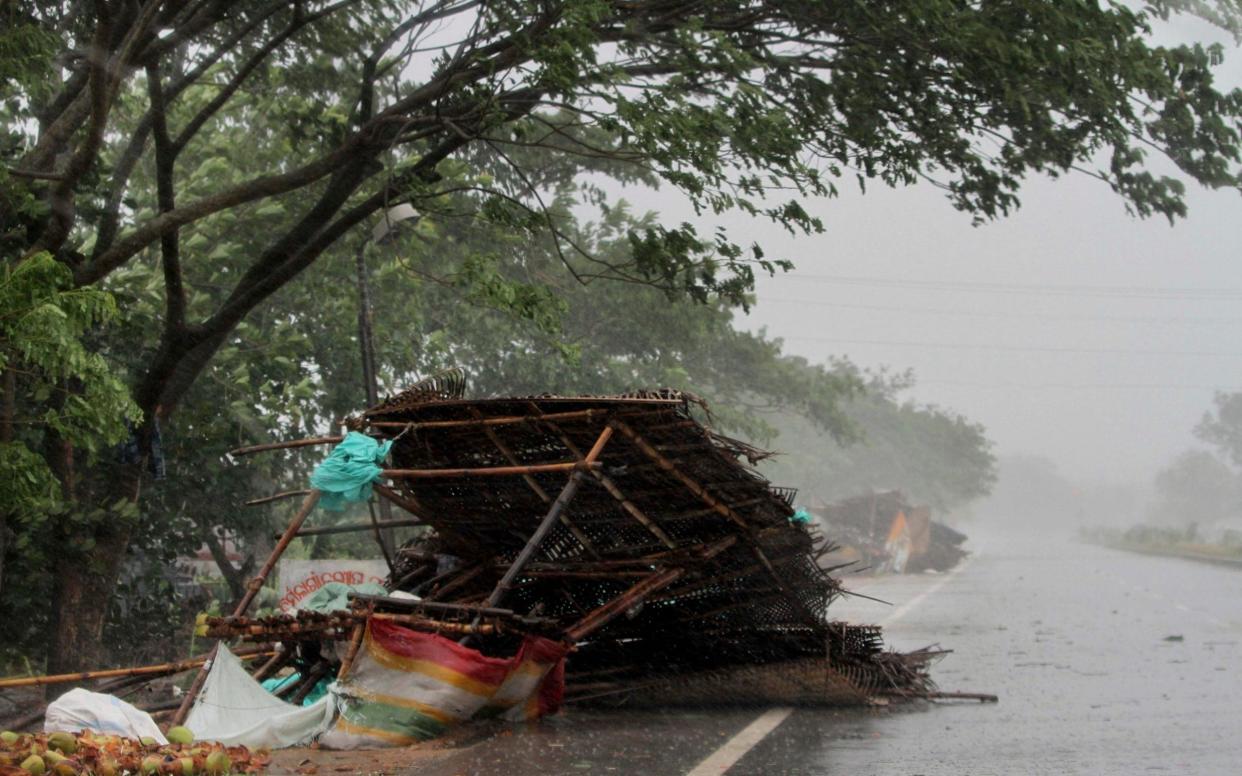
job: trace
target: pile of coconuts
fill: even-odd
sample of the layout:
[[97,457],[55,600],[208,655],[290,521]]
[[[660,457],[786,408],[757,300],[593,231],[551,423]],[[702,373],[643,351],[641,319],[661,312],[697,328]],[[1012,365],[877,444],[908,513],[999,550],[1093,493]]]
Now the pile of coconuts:
[[23,734],[6,731],[0,734],[0,776],[182,776],[223,776],[263,771],[269,759],[265,753],[252,753],[245,746],[227,747],[217,743],[195,743],[192,732],[183,727],[173,727],[165,734],[170,743],[162,746],[148,738],[139,740],[88,732],[76,734],[61,732],[34,734]]

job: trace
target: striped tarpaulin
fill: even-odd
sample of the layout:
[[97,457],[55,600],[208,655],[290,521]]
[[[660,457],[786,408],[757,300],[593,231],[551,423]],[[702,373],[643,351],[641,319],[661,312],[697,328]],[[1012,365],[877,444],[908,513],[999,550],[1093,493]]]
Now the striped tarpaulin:
[[389,622],[373,620],[368,625],[362,647],[348,678],[337,688],[341,711],[333,728],[320,739],[323,745],[337,749],[404,745],[438,736],[452,725],[471,719],[497,716],[520,721],[555,712],[560,706],[564,684],[563,659],[569,648],[562,643],[528,636],[512,658],[491,657],[440,636],[415,631]]

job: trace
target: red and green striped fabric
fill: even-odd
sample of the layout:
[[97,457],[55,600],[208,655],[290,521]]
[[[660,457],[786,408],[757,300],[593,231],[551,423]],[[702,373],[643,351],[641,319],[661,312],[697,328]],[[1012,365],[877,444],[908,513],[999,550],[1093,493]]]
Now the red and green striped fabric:
[[437,635],[418,632],[385,621],[370,622],[361,649],[349,676],[336,688],[341,712],[333,728],[321,738],[322,744],[336,749],[404,745],[438,736],[453,724],[475,718],[497,716],[521,721],[557,711],[563,694],[565,645],[545,638],[527,637],[513,658],[494,658]]

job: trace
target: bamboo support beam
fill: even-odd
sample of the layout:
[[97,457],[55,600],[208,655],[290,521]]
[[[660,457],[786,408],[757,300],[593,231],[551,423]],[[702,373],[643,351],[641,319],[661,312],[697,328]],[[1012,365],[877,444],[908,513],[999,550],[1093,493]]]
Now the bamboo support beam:
[[424,516],[425,512],[415,499],[411,496],[401,494],[393,490],[383,483],[373,481],[372,486],[374,491],[382,497],[399,507],[414,515],[425,522]]
[[622,421],[615,419],[608,425],[622,433],[661,468],[678,480],[708,506],[723,516],[727,517],[742,528],[749,528],[747,522],[732,509],[705,490],[701,485],[679,470],[675,463],[662,454],[630,427]]
[[476,477],[509,476],[549,473],[584,471],[599,466],[594,463],[573,461],[560,463],[502,467],[432,469],[389,469],[381,471],[381,476],[390,479],[451,479]]
[[268,496],[249,500],[244,502],[244,506],[250,507],[257,506],[277,501],[301,496],[304,497],[311,491],[303,489],[304,490],[285,491]]
[[[165,676],[184,672],[203,665],[213,656],[214,653],[171,663],[118,669],[107,669],[74,673],[0,679],[0,688],[6,689],[16,687],[39,686],[96,680],[105,678],[147,676],[152,677]],[[238,658],[249,660],[274,654],[268,646],[239,650]]]
[[288,546],[297,535],[301,527],[320,499],[320,491],[312,489],[306,496],[301,506],[267,559],[254,578],[249,581],[246,593],[235,609],[234,616],[240,616],[246,612]]
[[427,631],[469,635],[491,635],[501,630],[498,624],[485,622],[476,624],[470,623],[430,620],[409,615],[403,615],[387,613],[375,613],[369,617],[374,620],[389,621]]
[[605,427],[586,457],[580,462],[572,464],[573,474],[541,522],[509,568],[488,597],[485,606],[492,607],[501,601],[544,540],[552,527],[579,489],[586,470],[599,465],[597,459],[613,434],[612,427]]
[[627,437],[649,458],[656,462],[660,467],[677,479],[701,500],[744,530],[753,552],[770,578],[786,593],[789,601],[803,619],[814,628],[821,624],[819,619],[802,604],[793,591],[789,589],[761,548],[750,535],[750,527],[746,520],[726,504],[715,497],[692,478],[679,470],[675,463],[662,454],[630,427],[620,420],[615,419],[609,422],[609,427],[615,428]]
[[448,595],[449,593],[465,586],[482,574],[486,569],[486,564],[479,562],[463,571],[456,577],[448,581],[441,587],[430,591],[424,600],[433,601]]
[[331,665],[327,660],[320,659],[306,672],[306,676],[301,681],[298,688],[288,701],[296,706],[300,706],[321,679],[329,673]]
[[[671,549],[678,547],[676,542],[672,540],[664,530],[636,506],[622,493],[613,480],[599,470],[592,470],[592,474],[596,481],[600,483],[619,504],[623,509],[641,524],[667,547]],[[554,431],[566,447],[577,458],[584,460],[582,453],[575,443],[560,429],[552,423],[547,423],[548,427]],[[531,402],[532,408],[538,413],[538,406]],[[546,420],[547,415],[541,417]]]
[[274,674],[284,666],[293,657],[293,650],[282,647],[267,661],[254,672],[252,676],[257,682],[261,682]]
[[365,636],[366,626],[366,620],[364,619],[355,626],[350,639],[350,643],[337,674],[337,681],[340,682],[344,681],[350,673]]
[[[420,423],[411,423],[403,421],[366,421],[366,425],[375,428],[408,428],[412,431],[423,431],[427,428],[452,428],[494,426],[513,426],[519,423],[533,423],[541,420],[568,421],[589,420],[593,417],[604,417],[616,411],[613,407],[596,407],[589,410],[575,410],[567,412],[549,412],[542,416],[522,415],[507,415],[499,417],[474,417],[453,421],[428,421]],[[669,406],[682,404],[681,400],[656,400],[650,402],[657,410]],[[636,402],[627,402],[627,404],[636,404]]]
[[[571,642],[576,642],[596,631],[621,614],[644,600],[653,593],[666,587],[679,579],[689,570],[685,567],[673,567],[651,574],[612,600],[590,612],[565,632],[565,639]],[[735,544],[739,538],[735,536],[728,536],[711,544],[699,553],[700,558],[706,560],[714,557]]]
[[494,607],[483,607],[458,604],[363,594],[357,593],[350,593],[347,598],[356,605],[365,605],[377,608],[382,607],[407,610],[423,610],[453,612],[464,612],[473,615],[479,615],[499,617],[522,617],[512,610]]
[[[332,526],[320,526],[300,529],[296,535],[299,538],[310,536],[339,534],[374,530],[375,523],[368,522],[362,523],[354,523]],[[424,525],[422,520],[409,518],[407,519],[397,519],[386,521],[378,521],[377,525],[382,528],[410,527]],[[282,534],[277,534],[273,538],[278,540]]]
[[242,447],[229,451],[228,455],[235,456],[242,456],[262,452],[338,443],[342,441],[344,437],[340,436],[326,436],[319,437],[260,444]]
[[[588,553],[598,559],[600,555],[587,535],[572,522],[568,516],[562,512],[559,519]],[[485,426],[484,430],[489,439],[506,460],[513,466],[519,466],[521,463],[511,449],[501,439],[492,426]],[[530,474],[522,474],[523,479],[534,494],[546,504],[551,504],[554,500]],[[479,418],[478,408],[471,408],[474,415]],[[575,457],[579,457],[575,450]]]

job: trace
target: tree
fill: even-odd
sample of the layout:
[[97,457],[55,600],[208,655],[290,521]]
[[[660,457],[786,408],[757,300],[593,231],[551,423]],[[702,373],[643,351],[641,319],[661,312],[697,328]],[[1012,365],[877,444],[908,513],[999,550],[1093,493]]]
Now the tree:
[[[1209,186],[1237,187],[1239,95],[1212,86],[1220,49],[1153,47],[1145,39],[1153,20],[1172,12],[1198,13],[1237,34],[1242,13],[1237,1],[1155,0],[1138,10],[1117,5],[1025,3],[968,4],[918,0],[882,4],[755,0],[702,3],[671,0],[430,0],[413,6],[393,0],[10,1],[1,6],[0,77],[0,120],[5,132],[0,200],[24,204],[0,212],[0,255],[10,265],[47,253],[71,271],[77,287],[107,287],[141,256],[159,255],[163,314],[140,367],[129,376],[132,398],[142,415],[135,442],[149,458],[157,419],[169,417],[243,322],[359,224],[395,201],[431,207],[451,192],[468,192],[476,211],[515,230],[550,232],[561,256],[580,252],[547,215],[538,169],[524,168],[513,151],[538,145],[575,158],[630,166],[679,189],[702,211],[757,213],[804,232],[820,228],[801,199],[833,193],[844,176],[896,185],[937,177],[954,205],[984,220],[1012,211],[1023,176],[1092,167],[1140,215],[1182,215],[1181,182],[1145,171],[1145,153],[1159,148],[1188,176]],[[789,266],[720,232],[701,236],[691,225],[652,224],[630,235],[627,256],[612,262],[581,252],[592,267],[574,277],[645,283],[695,299],[743,302],[754,273]],[[103,611],[133,529],[121,520],[104,528],[88,521],[69,538],[92,548],[94,564],[68,554],[59,564],[53,666],[64,670],[93,660]],[[144,462],[137,460],[107,474],[74,466],[73,511],[139,498]],[[515,159],[505,178],[465,182],[450,169],[482,146]],[[262,225],[266,239],[227,255],[198,238],[201,230]],[[49,426],[39,449],[64,451],[66,442]],[[256,166],[241,169],[227,160],[244,144]],[[141,174],[155,179],[152,194],[131,187]],[[210,287],[196,272],[205,265],[223,284]]]
[[853,376],[864,388],[858,395],[838,400],[839,408],[853,434],[844,440],[825,436],[796,414],[782,412],[772,421],[780,433],[774,443],[784,453],[765,464],[765,473],[778,484],[799,487],[803,499],[839,500],[872,490],[900,489],[916,502],[928,504],[945,513],[988,495],[996,481],[996,460],[984,428],[955,412],[902,399],[901,394],[915,386],[911,374],[863,373],[847,362],[837,362],[834,371],[842,376]]
[[1179,455],[1170,465],[1159,472],[1155,479],[1156,499],[1150,515],[1160,521],[1181,524],[1205,524],[1238,514],[1242,505],[1238,476],[1232,469],[1208,450],[1190,450]]
[[1242,467],[1242,393],[1218,393],[1214,399],[1215,408],[1206,413],[1194,430],[1195,436],[1214,447],[1235,465]]

